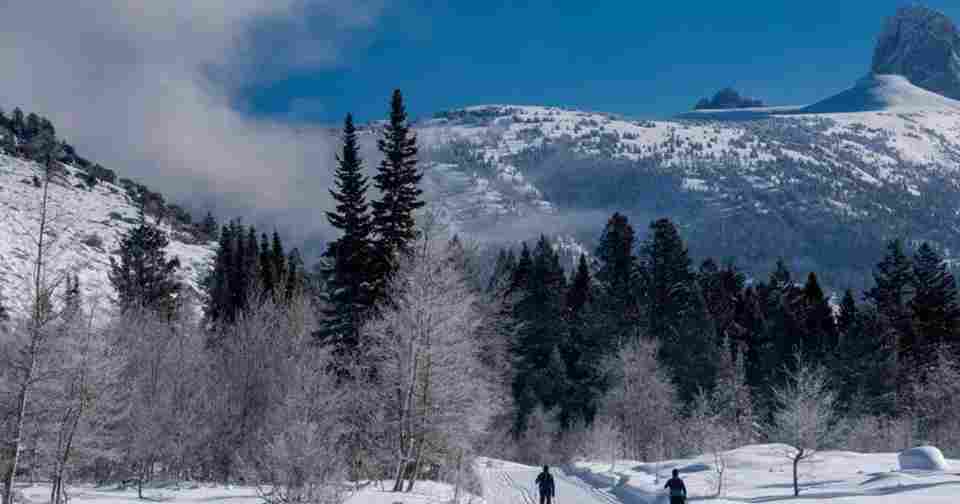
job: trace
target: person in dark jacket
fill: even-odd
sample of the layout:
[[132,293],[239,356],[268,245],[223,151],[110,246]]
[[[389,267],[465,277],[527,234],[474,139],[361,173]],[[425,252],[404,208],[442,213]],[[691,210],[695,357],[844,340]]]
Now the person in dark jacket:
[[550,474],[548,465],[543,465],[543,471],[536,477],[536,483],[539,489],[540,499],[540,504],[552,504],[552,500],[555,495],[555,485],[553,476]]
[[687,492],[683,480],[679,478],[679,471],[675,468],[672,472],[672,478],[668,480],[664,488],[669,490],[670,504],[685,504],[687,496]]

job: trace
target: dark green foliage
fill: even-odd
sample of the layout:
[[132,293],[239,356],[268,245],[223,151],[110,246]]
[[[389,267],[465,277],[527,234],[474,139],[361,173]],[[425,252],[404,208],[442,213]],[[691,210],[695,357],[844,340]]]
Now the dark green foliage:
[[641,247],[640,261],[643,286],[647,335],[660,342],[660,358],[670,371],[679,389],[680,397],[686,401],[691,400],[700,389],[712,390],[716,375],[716,331],[708,312],[705,300],[692,271],[688,252],[674,224],[669,219],[659,219],[650,224],[650,234]]
[[841,339],[846,337],[850,332],[857,321],[858,314],[858,310],[855,298],[852,290],[847,288],[841,301],[840,308],[837,318],[837,327]]
[[604,331],[618,347],[640,337],[642,310],[640,297],[641,293],[640,273],[635,252],[636,238],[632,227],[624,215],[615,212],[608,221],[601,236],[596,254],[599,264],[599,269],[596,276],[598,287],[596,308],[601,315],[599,320],[606,326]]
[[541,236],[532,254],[525,246],[514,277],[512,314],[515,326],[511,349],[514,363],[513,394],[516,404],[515,429],[517,433],[523,432],[527,417],[539,404],[548,410],[558,406],[567,384],[565,378],[565,366],[560,351],[566,336],[566,325],[564,321],[564,296],[566,281],[556,253],[545,236]]
[[883,327],[896,344],[898,358],[897,383],[906,386],[912,376],[916,346],[916,337],[910,307],[910,303],[913,297],[913,263],[905,253],[902,241],[895,240],[888,243],[886,256],[877,264],[874,274],[875,286],[866,292],[866,296],[874,305]]
[[139,225],[128,231],[121,242],[118,262],[114,257],[110,258],[111,266],[109,278],[117,294],[116,302],[121,312],[144,310],[160,314],[167,317],[173,316],[176,310],[177,297],[181,287],[175,274],[180,262],[177,258],[167,259],[165,249],[169,242],[164,231],[142,220]]
[[917,365],[924,366],[933,364],[938,349],[946,345],[956,348],[960,329],[960,308],[957,304],[957,286],[953,275],[947,267],[942,257],[928,243],[923,243],[914,255],[913,262],[913,289],[914,295],[910,302],[916,337],[915,357]]
[[377,282],[373,235],[374,225],[366,198],[368,179],[363,174],[356,132],[351,115],[347,114],[344,122],[342,151],[337,159],[338,165],[335,175],[335,189],[329,192],[337,203],[336,211],[326,213],[329,223],[341,232],[341,237],[330,243],[325,254],[326,267],[323,272],[326,289],[325,300],[328,306],[324,311],[321,326],[315,337],[332,346],[334,354],[343,359],[354,358],[361,344],[361,328],[373,309]]
[[803,349],[806,356],[822,362],[833,352],[838,343],[837,324],[831,307],[818,281],[816,273],[810,272],[802,293],[802,298],[804,311],[803,315],[805,320]]
[[391,100],[389,120],[378,142],[378,148],[384,157],[374,178],[374,184],[380,193],[380,198],[372,202],[373,213],[372,219],[381,288],[395,269],[399,256],[407,252],[409,244],[416,236],[414,212],[425,204],[421,199],[422,190],[418,186],[423,175],[417,167],[417,149],[416,137],[408,123],[402,95],[399,90],[395,90]]
[[215,240],[218,229],[217,220],[209,210],[200,225],[200,231],[207,240]]
[[251,304],[268,299],[281,303],[292,299],[288,293],[299,288],[300,277],[290,279],[290,260],[284,256],[279,237],[275,234],[272,241],[264,233],[258,242],[256,229],[252,226],[245,226],[237,219],[222,227],[213,266],[204,279],[203,286],[207,297],[205,320],[214,327],[233,324]]

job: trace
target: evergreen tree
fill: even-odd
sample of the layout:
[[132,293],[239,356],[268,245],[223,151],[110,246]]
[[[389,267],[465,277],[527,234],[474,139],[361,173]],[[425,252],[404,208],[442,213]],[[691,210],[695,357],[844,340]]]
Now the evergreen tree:
[[260,248],[258,263],[258,277],[264,297],[272,298],[274,291],[276,278],[274,270],[275,266],[271,247],[271,243],[266,233],[261,233]]
[[837,326],[841,337],[846,337],[850,332],[857,320],[858,314],[857,304],[851,289],[847,289],[841,301],[839,312],[837,318]]
[[491,293],[501,292],[508,288],[511,282],[513,272],[517,266],[517,260],[515,255],[511,249],[501,249],[494,264],[494,269],[487,286],[487,291]]
[[686,247],[673,223],[668,219],[660,219],[650,224],[650,235],[641,248],[648,334],[659,341],[662,361],[671,371],[680,396],[685,401],[692,400],[700,389],[712,390],[716,375],[716,360],[718,343],[715,339],[716,330],[708,313],[703,295],[691,270],[691,261]]
[[717,330],[717,341],[721,342],[725,340],[744,341],[747,332],[738,322],[737,316],[741,298],[746,282],[745,276],[732,263],[728,263],[721,270],[713,259],[708,258],[700,266],[697,277],[709,313]]
[[578,262],[578,267],[566,296],[565,305],[565,322],[567,326],[567,340],[561,343],[560,355],[564,362],[566,382],[569,388],[561,396],[561,406],[560,419],[562,427],[570,427],[577,419],[588,424],[592,422],[606,389],[602,365],[609,351],[606,341],[596,330],[592,281],[589,267],[585,255],[581,255]]
[[913,265],[913,287],[914,295],[910,303],[917,341],[915,351],[916,365],[926,366],[933,363],[932,357],[938,349],[946,345],[956,348],[960,326],[960,308],[957,304],[957,287],[954,277],[939,254],[929,244],[923,243],[914,256]]
[[[901,392],[909,393],[905,386],[914,374],[914,352],[916,345],[916,338],[912,322],[910,302],[913,297],[913,269],[911,260],[904,252],[902,240],[893,240],[887,244],[887,254],[876,267],[874,273],[875,286],[866,292],[866,296],[874,305],[886,338],[895,343],[897,362],[897,383],[903,385]],[[902,407],[909,407],[906,402]]]
[[832,309],[818,282],[815,272],[810,272],[802,293],[804,306],[806,310],[805,319],[806,325],[804,333],[805,339],[803,346],[806,355],[813,359],[820,361],[824,359],[835,350],[838,343],[836,323]]
[[541,236],[532,255],[525,249],[521,256],[521,263],[530,260],[530,270],[526,281],[517,285],[516,302],[513,309],[516,326],[514,340],[511,346],[514,362],[513,394],[516,407],[515,430],[518,434],[523,431],[527,417],[539,404],[548,410],[560,405],[561,396],[568,386],[565,379],[565,368],[560,352],[566,333],[564,313],[565,276],[558,257],[545,236]]
[[203,235],[209,239],[213,239],[217,233],[218,227],[217,222],[215,218],[212,213],[208,211],[200,226],[200,230]]
[[205,315],[208,322],[214,323],[221,322],[231,325],[236,319],[236,312],[233,302],[235,298],[232,288],[233,273],[236,245],[236,227],[232,221],[230,224],[222,226],[212,270],[205,279],[204,286],[207,296]]
[[271,249],[272,271],[274,275],[274,283],[279,286],[281,282],[285,281],[287,273],[286,256],[283,245],[277,230],[274,230],[272,237]]
[[416,137],[408,123],[402,96],[399,90],[395,90],[392,97],[389,121],[378,142],[378,148],[384,157],[374,178],[374,183],[380,194],[380,199],[372,201],[373,213],[372,224],[376,241],[376,252],[380,296],[387,280],[396,268],[399,255],[407,253],[409,245],[416,236],[414,212],[425,204],[421,199],[422,190],[418,187],[423,174],[417,169],[417,152]]
[[112,257],[109,278],[117,294],[117,303],[122,313],[132,310],[145,310],[157,313],[167,317],[173,316],[176,305],[176,297],[181,287],[175,274],[179,264],[179,259],[167,259],[165,249],[169,242],[164,232],[143,220],[139,225],[129,230],[121,241],[119,253],[119,261]]
[[639,337],[641,317],[640,295],[640,281],[637,258],[635,254],[635,233],[626,216],[616,213],[610,217],[600,238],[596,253],[599,264],[599,269],[596,276],[598,284],[597,307],[603,315],[602,319],[607,324],[606,333],[614,344],[619,347]]
[[[341,358],[348,358],[354,355],[361,343],[361,328],[374,305],[377,278],[373,275],[377,266],[374,261],[373,224],[366,198],[368,180],[363,174],[357,138],[352,116],[347,114],[344,124],[342,153],[337,157],[338,165],[335,175],[335,189],[330,192],[337,204],[336,211],[326,213],[331,225],[342,232],[342,236],[329,245],[324,257],[328,266],[325,271],[327,308],[317,337],[333,346],[335,355]],[[395,193],[385,194],[384,198],[397,198]]]

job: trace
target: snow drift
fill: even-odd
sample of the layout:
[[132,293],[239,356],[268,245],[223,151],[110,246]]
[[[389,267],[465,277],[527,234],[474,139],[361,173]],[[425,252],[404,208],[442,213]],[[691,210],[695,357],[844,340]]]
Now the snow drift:
[[898,456],[899,465],[901,470],[945,471],[949,469],[949,465],[941,451],[937,448],[932,446],[922,446],[903,451]]

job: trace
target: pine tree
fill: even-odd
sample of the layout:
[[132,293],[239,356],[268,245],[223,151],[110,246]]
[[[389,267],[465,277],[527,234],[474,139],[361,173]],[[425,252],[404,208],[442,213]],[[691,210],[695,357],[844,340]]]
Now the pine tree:
[[338,165],[335,175],[336,190],[329,191],[337,203],[336,212],[327,212],[327,217],[331,225],[342,232],[340,238],[329,244],[325,259],[329,265],[325,271],[327,308],[317,337],[333,346],[335,355],[342,359],[353,358],[361,343],[361,328],[374,306],[376,284],[374,255],[373,224],[366,198],[368,180],[363,174],[356,132],[351,115],[347,114],[344,124],[342,153],[337,157]]
[[609,352],[609,347],[596,329],[592,283],[589,266],[585,255],[581,255],[578,262],[578,267],[566,296],[565,305],[565,321],[567,328],[567,336],[560,346],[560,356],[564,362],[566,381],[569,388],[563,393],[560,416],[561,426],[565,428],[569,427],[578,420],[588,424],[592,423],[606,389],[605,377],[601,366]]
[[732,263],[728,263],[721,270],[713,259],[708,258],[701,265],[697,274],[697,279],[704,297],[704,301],[717,330],[717,341],[721,342],[728,339],[742,341],[746,337],[745,330],[737,321],[738,308],[746,281],[744,274],[737,269]]
[[928,244],[924,242],[913,257],[913,287],[914,295],[910,305],[917,340],[914,355],[917,365],[925,366],[933,363],[932,358],[938,348],[945,346],[956,347],[960,330],[960,308],[957,303],[957,286],[953,275],[947,267],[942,257]]
[[417,166],[417,152],[416,137],[408,123],[402,95],[398,89],[392,95],[390,118],[378,142],[378,148],[384,157],[374,178],[375,186],[380,193],[380,199],[372,201],[373,213],[372,223],[376,242],[376,253],[379,278],[379,295],[383,295],[383,287],[397,266],[398,257],[408,252],[409,245],[416,237],[414,212],[424,206],[419,185],[422,175]]
[[850,332],[857,320],[858,314],[858,307],[853,293],[851,289],[847,289],[841,301],[839,312],[837,318],[837,326],[841,337],[846,337]]
[[618,347],[639,338],[641,317],[640,294],[640,281],[637,258],[635,254],[635,233],[626,216],[615,212],[609,219],[601,236],[596,253],[599,264],[599,269],[596,276],[598,284],[597,307],[604,315],[602,318],[608,326],[605,332],[609,337],[611,342]]
[[209,239],[214,239],[217,232],[218,228],[216,219],[211,212],[208,211],[205,217],[200,226],[200,231],[203,235]]
[[802,293],[804,306],[806,310],[805,319],[806,325],[804,333],[805,340],[803,346],[805,352],[810,358],[820,361],[824,359],[835,350],[838,343],[836,323],[832,309],[818,282],[815,272],[810,272]]
[[236,243],[234,222],[222,226],[212,269],[204,281],[204,286],[207,296],[205,315],[207,321],[213,323],[222,322],[230,325],[235,321],[236,315],[233,304],[234,296],[231,287],[231,281],[234,275],[233,271]]
[[[887,244],[887,254],[876,267],[874,274],[875,286],[866,292],[866,297],[873,303],[880,318],[885,338],[895,343],[897,362],[897,383],[903,386],[901,392],[910,393],[905,387],[914,373],[914,363],[916,340],[910,309],[910,302],[913,297],[913,269],[911,260],[904,252],[902,240],[893,240]],[[909,407],[908,402],[901,407]]]
[[274,292],[276,278],[274,270],[275,264],[272,253],[271,243],[266,233],[262,233],[260,241],[260,250],[257,268],[259,282],[264,296],[268,298],[272,299]]
[[700,388],[707,390],[712,389],[716,373],[716,355],[718,343],[715,339],[715,329],[708,313],[704,299],[691,268],[691,261],[687,250],[674,224],[668,219],[660,219],[650,224],[650,235],[641,247],[642,271],[644,286],[648,335],[661,343],[660,356],[663,362],[671,371],[678,386],[680,396],[685,400],[692,400]]
[[516,301],[513,307],[513,317],[516,324],[514,340],[511,345],[511,352],[514,356],[514,367],[513,390],[516,407],[515,429],[520,433],[526,423],[526,418],[539,404],[548,410],[558,406],[563,393],[568,385],[562,377],[565,373],[559,353],[561,344],[566,334],[566,326],[563,315],[564,309],[565,277],[558,256],[545,236],[541,236],[532,254],[525,247],[520,262],[530,261],[529,274],[525,282],[517,284]]
[[175,274],[179,264],[179,259],[167,259],[165,249],[169,242],[164,232],[142,220],[139,225],[128,231],[121,242],[119,253],[119,261],[112,257],[109,278],[117,294],[117,303],[122,313],[132,310],[145,310],[169,317],[173,316],[176,306],[176,298],[181,286]]
[[277,230],[274,230],[272,237],[271,250],[271,258],[273,263],[272,267],[272,271],[274,275],[274,283],[278,285],[285,280],[287,275],[286,256],[283,245]]

